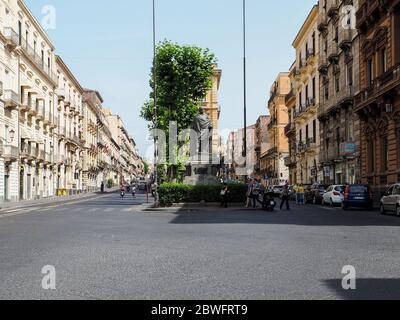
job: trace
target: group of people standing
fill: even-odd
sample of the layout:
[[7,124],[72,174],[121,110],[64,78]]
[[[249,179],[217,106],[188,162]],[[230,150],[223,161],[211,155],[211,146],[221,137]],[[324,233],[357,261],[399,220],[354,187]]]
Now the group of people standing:
[[[252,179],[248,184],[246,208],[249,208],[252,203],[253,208],[257,208],[258,203],[262,206],[263,206],[264,195],[267,193],[273,194],[274,192],[271,187],[267,189],[260,181],[256,179]],[[286,203],[286,209],[290,211],[289,198],[289,185],[287,181],[283,187],[281,195],[280,194],[281,200],[280,208],[281,210]]]

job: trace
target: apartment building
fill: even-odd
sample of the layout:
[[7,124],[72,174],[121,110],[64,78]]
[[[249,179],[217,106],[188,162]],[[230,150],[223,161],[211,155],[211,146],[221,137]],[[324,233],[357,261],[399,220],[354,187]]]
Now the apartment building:
[[293,63],[289,71],[289,77],[291,86],[290,91],[285,98],[285,104],[288,110],[289,123],[285,126],[285,134],[288,140],[289,148],[289,154],[284,160],[284,164],[288,167],[289,173],[289,184],[293,185],[297,184],[297,155],[296,124],[295,120],[296,108],[296,93],[295,95],[296,87],[295,73],[296,69],[296,63]]
[[[103,112],[101,95],[96,91],[83,89],[61,57],[55,55],[55,46],[22,0],[0,1],[0,201],[13,201],[37,199],[60,195],[68,195],[86,191],[97,190],[106,179],[118,177],[120,169],[112,158],[119,158],[120,146],[113,140],[107,119]],[[121,169],[127,179],[132,173],[143,172],[143,161],[138,155],[133,138],[129,137],[127,151],[130,156],[126,158],[126,166]]]
[[264,161],[266,155],[270,147],[268,131],[268,127],[270,120],[270,116],[260,116],[257,120],[255,127],[256,140],[255,145],[255,155],[256,157],[254,173],[261,178],[265,176],[267,169],[266,161]]
[[380,195],[387,185],[400,181],[400,40],[400,1],[396,0],[381,1],[375,0],[359,0],[359,8],[356,14],[360,46],[359,71],[360,92],[355,98],[354,110],[360,118],[360,131],[361,181],[374,187],[376,195]]
[[291,92],[291,85],[289,75],[287,72],[282,72],[277,77],[270,91],[270,98],[268,103],[268,107],[270,116],[270,121],[268,125],[268,134],[270,145],[270,147],[265,156],[266,162],[266,176],[269,185],[278,185],[284,183],[289,177],[289,172],[287,167],[285,166],[284,159],[288,156],[289,152],[288,140],[285,134],[285,128],[289,122],[288,111],[285,98]]
[[296,53],[296,65],[294,70],[295,80],[296,110],[292,114],[296,128],[296,138],[297,182],[302,184],[311,183],[322,180],[322,172],[319,167],[319,151],[320,147],[318,114],[319,106],[319,51],[318,18],[319,8],[316,4],[312,9],[297,35],[293,43]]
[[54,45],[27,7],[23,1],[9,1],[15,6],[12,11],[16,13],[16,19],[13,20],[12,29],[17,31],[17,43],[14,43],[14,54],[18,55],[19,65],[19,87],[15,97],[19,103],[15,103],[15,108],[19,109],[19,159],[20,163],[19,172],[19,182],[15,183],[15,187],[19,185],[19,199],[36,199],[55,195],[54,154],[54,131],[56,124],[54,116],[55,108],[57,80],[55,62]]
[[227,144],[227,163],[228,179],[235,180],[246,181],[246,178],[253,178],[256,174],[256,170],[255,170],[257,162],[256,149],[256,141],[257,137],[256,132],[256,125],[251,125],[246,128],[246,137],[247,151],[245,155],[244,151],[245,131],[243,128],[229,133]]
[[58,85],[56,90],[57,102],[56,115],[57,129],[55,135],[55,145],[54,152],[57,164],[56,172],[57,176],[57,189],[58,194],[74,194],[82,190],[83,176],[82,166],[83,146],[85,139],[83,133],[83,120],[84,116],[83,112],[82,101],[83,89],[72,73],[60,57],[56,55],[56,72],[58,80]]
[[18,56],[15,51],[19,43],[19,39],[15,30],[18,26],[18,19],[15,14],[15,3],[10,4],[2,2],[0,5],[0,101],[0,201],[14,201],[19,199],[19,190],[18,186],[20,169],[19,148],[19,119],[18,106],[20,101],[19,90],[19,71]]
[[357,31],[355,27],[355,18],[352,13],[352,9],[358,9],[358,0],[352,1],[352,7],[348,7],[349,1],[325,0],[319,2],[319,9],[318,28],[320,32],[319,70],[320,74],[320,105],[318,115],[320,126],[320,135],[321,141],[319,162],[323,170],[323,182],[327,184],[335,184],[354,183],[359,180],[359,118],[354,112],[354,96],[359,92],[359,80],[357,76],[359,72],[359,40]]

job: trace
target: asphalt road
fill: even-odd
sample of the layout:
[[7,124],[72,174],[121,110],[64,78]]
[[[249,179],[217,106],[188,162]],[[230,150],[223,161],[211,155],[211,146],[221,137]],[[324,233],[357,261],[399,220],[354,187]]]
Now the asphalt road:
[[[94,197],[88,200],[0,212],[0,299],[374,299],[386,298],[400,299],[400,219],[393,216],[380,216],[378,212],[354,211],[345,212],[338,208],[316,206],[294,207],[290,212],[278,211],[271,213],[250,210],[232,209],[148,212],[140,205],[145,199],[141,195],[135,200],[128,196],[122,200],[117,193]],[[342,268],[347,265],[354,266],[357,273],[356,290],[346,291],[342,289]],[[42,268],[46,265],[54,266],[56,271],[56,290],[42,289]]]

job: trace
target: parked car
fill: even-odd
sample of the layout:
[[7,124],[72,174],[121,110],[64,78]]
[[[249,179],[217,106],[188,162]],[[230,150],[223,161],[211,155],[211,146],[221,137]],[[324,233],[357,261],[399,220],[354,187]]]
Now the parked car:
[[331,186],[327,188],[326,192],[323,195],[322,203],[323,205],[328,204],[332,206],[338,205],[342,205],[342,204],[344,200],[344,188],[346,188],[342,185],[331,185]]
[[322,204],[323,200],[323,196],[328,188],[329,188],[329,185],[325,185],[317,183],[316,183],[311,186],[311,188],[306,190],[305,199],[306,197],[306,203],[321,204]]
[[357,184],[355,185],[347,185],[344,192],[344,199],[342,207],[346,210],[351,207],[373,209],[373,192],[370,186],[366,185]]
[[400,217],[400,183],[399,183],[390,187],[384,194],[380,202],[380,212],[381,214],[385,214],[388,212],[396,213],[396,215]]

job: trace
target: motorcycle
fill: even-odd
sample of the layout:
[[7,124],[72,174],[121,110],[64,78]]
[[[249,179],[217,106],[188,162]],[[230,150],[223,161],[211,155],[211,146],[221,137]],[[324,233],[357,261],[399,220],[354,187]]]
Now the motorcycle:
[[136,195],[136,187],[132,187],[132,195],[135,199]]
[[123,199],[125,195],[125,191],[123,190],[120,191],[120,195]]

